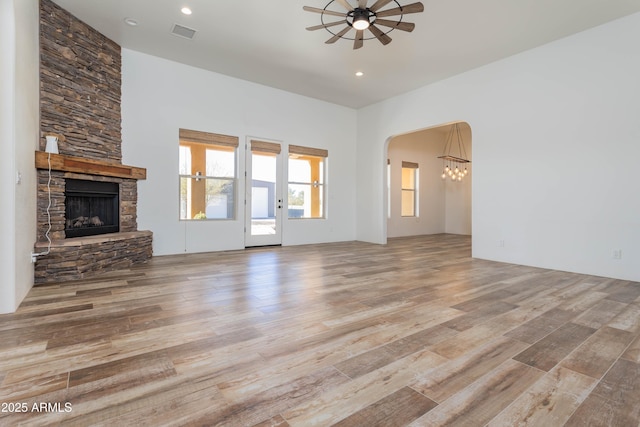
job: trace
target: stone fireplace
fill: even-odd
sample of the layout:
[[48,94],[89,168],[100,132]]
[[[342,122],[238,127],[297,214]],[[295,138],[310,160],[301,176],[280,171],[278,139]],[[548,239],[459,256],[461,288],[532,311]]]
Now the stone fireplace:
[[121,115],[121,57],[120,46],[49,0],[40,0],[40,103],[41,151],[45,148],[45,136],[51,134],[58,135],[59,155],[36,150],[35,163],[38,179],[37,241],[33,252],[46,254],[37,257],[35,268],[35,283],[61,282],[86,278],[111,270],[124,269],[138,263],[146,262],[152,255],[152,232],[137,230],[137,180],[146,179],[146,169],[122,164]]
[[[38,257],[35,268],[35,283],[43,283],[76,280],[96,275],[103,272],[126,268],[146,261],[152,256],[152,232],[137,230],[137,181],[146,177],[145,169],[122,165],[116,165],[59,154],[50,154],[40,151],[35,153],[38,172],[38,239],[34,252],[39,253],[50,251],[47,255]],[[47,234],[52,241],[51,246],[46,238]]]

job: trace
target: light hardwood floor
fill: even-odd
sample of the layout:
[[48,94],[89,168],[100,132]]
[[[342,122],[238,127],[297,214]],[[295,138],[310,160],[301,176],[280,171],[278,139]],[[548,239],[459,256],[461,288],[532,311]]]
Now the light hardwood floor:
[[94,280],[34,287],[16,314],[0,316],[0,399],[3,411],[28,410],[24,413],[0,412],[0,425],[86,425],[373,426],[638,426],[640,418],[640,283],[471,259],[469,237],[449,235],[389,239],[387,246],[353,242],[154,258],[149,264]]

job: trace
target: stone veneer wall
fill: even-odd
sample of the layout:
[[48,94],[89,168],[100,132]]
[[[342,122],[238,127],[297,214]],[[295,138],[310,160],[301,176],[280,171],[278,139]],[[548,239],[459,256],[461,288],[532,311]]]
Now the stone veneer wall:
[[45,146],[44,134],[55,133],[64,135],[66,141],[59,141],[59,153],[121,164],[121,50],[120,46],[49,0],[40,0],[40,77],[41,151]]
[[126,179],[111,177],[105,177],[66,172],[52,171],[50,184],[47,170],[38,170],[38,205],[37,220],[38,242],[48,241],[45,235],[48,229],[49,219],[47,215],[47,207],[49,206],[48,185],[51,190],[51,205],[49,211],[52,226],[48,236],[53,240],[65,239],[65,178],[118,183],[120,194],[120,232],[129,232],[137,230],[137,181],[133,179]]
[[[49,0],[40,0],[40,123],[41,135],[40,149],[44,150],[46,143],[44,136],[50,132],[65,136],[58,142],[60,154],[116,164],[122,164],[121,140],[121,47]],[[41,253],[50,249],[45,234],[49,226],[49,217],[51,225],[49,236],[53,241],[49,254],[38,258],[35,267],[35,283],[43,283],[82,279],[106,271],[121,269],[148,260],[152,255],[152,233],[148,231],[137,231],[137,180],[57,171],[52,171],[49,182],[49,171],[40,169],[37,173],[38,179],[37,229],[38,237],[34,252]],[[65,180],[68,178],[119,183],[120,193],[120,233],[65,239]],[[48,183],[51,191],[49,200]]]
[[[152,234],[150,230],[125,233],[114,233],[75,239],[67,239],[61,242],[50,255],[38,260],[34,275],[35,283],[60,282],[83,279],[104,272],[125,269],[137,264],[145,262],[152,257]],[[46,241],[36,244],[36,251],[44,251],[47,247]]]

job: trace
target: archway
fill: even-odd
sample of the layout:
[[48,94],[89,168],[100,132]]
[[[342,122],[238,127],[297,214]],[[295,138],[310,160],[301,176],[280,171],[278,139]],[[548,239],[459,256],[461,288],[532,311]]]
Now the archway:
[[[444,165],[441,157],[444,153],[446,142],[450,138],[453,125],[457,123],[464,151],[468,160],[472,160],[471,129],[467,122],[454,122],[391,137],[386,146],[387,168],[385,172],[386,180],[386,195],[387,237],[394,237],[443,233],[472,235],[471,220],[472,180],[471,163],[467,164],[469,174],[460,181],[452,181],[448,176],[443,181],[441,177]],[[412,175],[415,179],[414,200],[414,210],[407,209],[410,205],[411,191],[410,184]]]

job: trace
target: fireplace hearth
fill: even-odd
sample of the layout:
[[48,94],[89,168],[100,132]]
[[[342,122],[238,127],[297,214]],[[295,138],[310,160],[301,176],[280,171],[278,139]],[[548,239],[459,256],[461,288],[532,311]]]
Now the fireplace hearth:
[[111,233],[116,233],[120,231],[119,222],[119,183],[71,179],[65,179],[65,234],[67,238],[89,236]]

